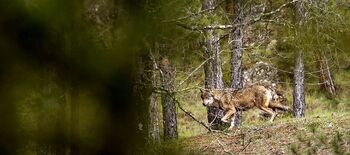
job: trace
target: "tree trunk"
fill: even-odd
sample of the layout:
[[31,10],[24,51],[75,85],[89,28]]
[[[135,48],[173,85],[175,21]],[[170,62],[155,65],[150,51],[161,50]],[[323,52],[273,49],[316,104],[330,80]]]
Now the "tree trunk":
[[[303,52],[301,49],[297,49],[296,54],[294,72],[294,83],[293,100],[293,104],[294,116],[298,118],[304,117],[305,108],[305,104],[304,83],[304,67],[303,56]],[[299,1],[295,3],[295,13],[297,26],[297,36],[299,33],[300,29],[302,26],[304,22],[307,13],[305,10],[303,1]]]
[[[148,126],[149,138],[154,142],[160,142],[159,122],[159,114],[157,106],[157,94],[156,94],[152,91],[151,94],[149,101],[149,122]],[[147,72],[147,78],[148,76],[150,80],[150,84],[152,88],[152,90],[155,88],[157,84],[156,67],[155,61],[150,52],[148,56],[149,57],[148,62],[146,65],[146,70],[149,70],[148,74]],[[157,50],[156,44],[155,42],[153,50]]]
[[[232,35],[233,43],[233,50],[231,58],[231,87],[236,90],[241,89],[243,86],[242,68],[243,66],[242,62],[243,50],[243,27],[239,25],[234,31]],[[242,24],[243,22],[243,2],[242,0],[238,0],[234,5],[235,10],[236,14],[232,20],[236,23],[233,24]],[[235,115],[234,122],[235,126],[239,126],[241,124],[242,112],[238,110],[237,111]]]
[[150,102],[149,113],[150,117],[149,124],[149,135],[150,139],[154,142],[160,142],[159,122],[158,115],[159,117],[159,114],[157,106],[157,95],[154,93],[153,92],[150,98]]
[[212,53],[212,57],[213,82],[214,82],[213,87],[216,89],[220,89],[224,88],[224,85],[222,71],[222,66],[220,54],[220,47],[219,36],[212,31],[207,34],[210,35],[212,39],[208,39],[210,40],[210,43],[208,43],[208,47],[209,45],[211,46],[210,50]]
[[[205,67],[205,86],[206,88],[215,89],[219,89],[224,88],[224,85],[222,77],[222,71],[220,53],[219,36],[215,35],[213,30],[206,30],[206,48],[205,52],[206,54],[206,58],[209,59]],[[210,126],[215,129],[218,129],[225,124],[221,120],[221,119],[224,115],[224,111],[218,108],[214,107],[207,107],[207,116],[208,122]]]
[[137,119],[138,131],[143,137],[147,137],[150,139],[146,139],[153,141],[153,137],[151,131],[154,127],[152,122],[153,116],[155,115],[152,111],[151,107],[154,106],[154,97],[155,97],[152,90],[153,90],[153,78],[154,72],[153,67],[153,63],[151,59],[150,54],[149,52],[141,52],[136,61],[135,61],[137,64],[136,68],[137,72],[137,75],[135,79],[136,83],[134,87],[134,93],[136,101],[136,105],[135,110],[137,114]]
[[302,51],[299,50],[296,55],[296,58],[294,72],[294,83],[293,102],[294,116],[298,118],[303,117],[304,117],[305,105],[304,86],[304,68]]
[[[224,88],[224,83],[223,81],[221,61],[220,54],[220,43],[219,41],[220,37],[216,34],[214,30],[205,30],[205,59],[209,59],[205,65],[204,64],[205,82],[205,88],[210,89],[217,89]],[[224,111],[220,109],[213,107],[207,107],[207,117],[209,125],[213,127],[211,128],[217,129],[226,124],[222,122],[221,119],[224,115]],[[215,0],[204,0],[202,6],[202,10],[205,10],[214,7],[216,2]]]
[[323,53],[318,57],[319,69],[319,79],[320,89],[326,91],[328,96],[331,98],[336,94],[336,91],[332,76],[328,63],[327,56],[326,58],[325,53]]
[[328,64],[328,60],[326,56],[324,55],[326,54],[323,54],[323,58],[325,66],[326,80],[326,84],[327,90],[329,94],[329,95],[333,97],[336,93],[336,91],[332,76],[331,71]]
[[164,138],[166,140],[177,139],[178,135],[177,130],[177,124],[176,109],[174,97],[174,89],[175,71],[170,61],[167,57],[163,57],[160,61],[161,78],[162,88],[165,92],[162,95],[162,100],[163,118]]

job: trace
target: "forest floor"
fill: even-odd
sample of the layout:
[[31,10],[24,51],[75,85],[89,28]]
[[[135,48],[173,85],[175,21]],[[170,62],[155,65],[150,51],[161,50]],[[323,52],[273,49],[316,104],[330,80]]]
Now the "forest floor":
[[243,126],[232,131],[225,131],[221,133],[206,133],[199,135],[182,139],[180,143],[183,147],[184,154],[350,154],[350,111],[346,110],[337,110],[335,111],[320,112],[307,115],[302,119],[295,119],[291,117],[276,119],[276,121],[272,123],[265,121],[263,123],[250,126]]

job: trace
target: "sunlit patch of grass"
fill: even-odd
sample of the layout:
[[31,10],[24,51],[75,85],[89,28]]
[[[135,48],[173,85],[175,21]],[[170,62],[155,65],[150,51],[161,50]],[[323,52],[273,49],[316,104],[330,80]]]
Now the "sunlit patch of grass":
[[[319,92],[318,87],[315,86],[315,88],[311,88],[306,94],[305,98],[306,104],[305,115],[307,120],[314,120],[327,118],[331,118],[344,112],[349,111],[350,107],[350,100],[346,98],[340,97],[344,94],[343,90],[339,90],[339,94],[333,99],[327,98],[324,93]],[[283,112],[278,115],[273,123],[269,123],[269,117],[263,117],[260,115],[261,111],[255,107],[254,110],[243,111],[243,117],[242,128],[257,127],[263,125],[276,125],[287,122],[294,121],[293,112]],[[196,118],[206,123],[207,123],[207,113],[206,108],[202,106],[200,96],[199,90],[193,89],[185,92],[177,93],[177,97],[181,103],[184,108],[193,113]],[[178,129],[180,138],[190,137],[202,134],[209,132],[205,128],[197,123],[179,109],[178,110]],[[292,105],[293,99],[292,95],[293,90],[292,86],[287,84],[283,87],[285,87],[284,92],[287,99],[287,106],[293,109]],[[310,132],[317,132],[318,128],[317,126],[312,126],[307,127]],[[289,81],[285,81],[288,83]]]
[[[194,89],[187,92],[177,94],[180,102],[184,108],[193,114],[197,119],[207,123],[207,111],[205,107],[203,106],[201,102],[199,90]],[[208,132],[204,127],[196,122],[186,114],[183,112],[178,108],[177,110],[178,118],[178,129],[180,138],[183,137],[189,137],[194,136]]]

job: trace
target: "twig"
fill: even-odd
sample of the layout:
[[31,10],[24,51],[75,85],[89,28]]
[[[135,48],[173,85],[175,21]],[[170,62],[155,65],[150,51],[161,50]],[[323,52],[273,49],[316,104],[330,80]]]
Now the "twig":
[[217,5],[207,9],[202,10],[196,13],[193,13],[189,15],[181,17],[175,19],[165,20],[161,22],[167,23],[172,22],[176,22],[184,20],[189,18],[192,17],[208,12],[214,11],[215,10],[224,2],[226,1],[224,0],[220,1],[222,2],[217,3]]
[[251,143],[251,139],[249,139],[248,144],[244,146],[244,149],[243,147],[241,151],[240,149],[240,152],[237,153],[239,153],[243,152],[249,145]]
[[209,124],[210,127],[212,124],[212,122],[213,124],[216,119],[217,119],[218,113],[218,111],[216,111],[216,114],[214,118]]
[[219,139],[217,139],[217,140],[219,144],[223,149],[225,153],[232,155],[233,155],[233,153],[228,151],[225,145],[221,143]]
[[294,0],[289,2],[288,2],[281,5],[281,6],[274,10],[270,12],[264,13],[262,13],[258,16],[257,16],[251,20],[247,21],[249,22],[238,24],[232,24],[224,25],[226,24],[208,25],[203,27],[197,26],[188,26],[184,24],[177,22],[177,25],[182,27],[183,28],[194,31],[202,31],[208,29],[234,29],[241,26],[245,26],[253,24],[262,20],[264,16],[265,17],[270,16],[279,12],[283,10],[282,9],[289,5],[299,1],[301,0]]
[[231,134],[224,132],[225,131],[211,129],[210,126],[206,125],[206,123],[203,123],[205,122],[199,120],[190,112],[183,108],[180,102],[174,97],[173,98],[174,100],[177,104],[180,109],[181,110],[187,115],[193,119],[195,121],[204,127],[210,132],[219,133],[230,136]]
[[183,112],[189,116],[198,123],[204,127],[210,132],[214,131],[207,125],[203,122],[195,118],[195,116],[190,112],[189,112],[181,106],[180,102],[175,98],[173,98],[178,105],[178,106]]
[[208,61],[213,57],[211,57],[209,58],[204,61],[196,68],[183,80],[179,83],[177,87],[181,86],[185,81],[186,81],[197,71]]
[[[197,71],[207,62],[211,59],[212,59],[216,56],[214,55],[212,55],[212,56],[203,61],[200,65],[195,68],[189,75],[176,86],[176,88],[178,88],[186,81]],[[222,50],[217,54],[219,55],[224,51]]]

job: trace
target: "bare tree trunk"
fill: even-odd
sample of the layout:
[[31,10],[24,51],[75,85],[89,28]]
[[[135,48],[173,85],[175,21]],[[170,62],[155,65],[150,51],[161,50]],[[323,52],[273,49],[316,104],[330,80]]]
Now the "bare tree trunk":
[[[243,63],[242,65],[243,47],[243,27],[239,25],[234,31],[232,35],[233,43],[233,49],[231,59],[231,87],[236,90],[241,89],[243,86],[243,79],[242,75],[243,75],[242,71]],[[234,10],[235,8],[236,15],[234,19],[232,19],[235,23],[233,24],[242,24],[243,22],[243,2],[242,0],[238,0],[234,5]],[[234,122],[235,126],[239,126],[241,123],[242,116],[242,112],[238,109],[235,115]]]
[[324,53],[323,53],[318,57],[319,69],[319,80],[320,88],[321,90],[325,90],[327,92],[328,96],[332,98],[336,93],[336,91],[332,76],[328,63],[328,60]]
[[299,50],[297,53],[296,58],[294,72],[294,83],[293,102],[294,116],[298,118],[303,117],[304,117],[305,108],[305,104],[304,85],[304,68],[302,51]]
[[[219,41],[220,37],[216,34],[214,30],[205,30],[205,55],[206,59],[209,59],[205,65],[204,64],[205,82],[205,88],[216,89],[220,88],[224,88],[224,84],[222,74],[222,70],[220,54],[220,43]],[[221,119],[224,115],[224,111],[220,109],[213,107],[207,107],[207,116],[208,122],[212,127],[217,129],[226,124],[222,122]],[[202,5],[202,9],[205,10],[214,7],[216,2],[215,0],[204,0]]]
[[154,93],[153,92],[150,98],[150,102],[149,113],[150,117],[149,124],[149,136],[153,142],[160,142],[159,122],[158,115],[159,117],[159,114],[157,106],[157,95]]
[[328,60],[326,56],[324,55],[326,54],[323,54],[323,58],[325,66],[326,80],[327,92],[328,90],[329,95],[333,97],[336,93],[336,91],[332,76],[331,71],[328,64]]
[[153,88],[152,83],[154,72],[153,67],[153,63],[151,59],[150,54],[149,52],[141,52],[141,53],[137,58],[136,62],[137,64],[136,68],[137,72],[136,79],[135,77],[136,84],[134,87],[134,93],[136,101],[136,105],[135,110],[137,114],[137,119],[138,131],[143,137],[147,137],[151,140],[153,141],[153,138],[151,134],[151,130],[149,130],[153,127],[153,123],[151,121],[153,114],[151,110],[151,105],[152,107],[154,103]]
[[[296,54],[294,72],[294,83],[293,100],[293,104],[294,116],[298,118],[304,117],[305,109],[305,104],[304,83],[304,67],[303,56],[303,52],[301,49],[297,49]],[[297,36],[300,30],[300,29],[304,23],[304,21],[307,15],[307,13],[305,9],[304,2],[300,1],[299,1],[295,3],[295,13],[297,26]]]
[[212,31],[213,32],[209,32],[208,35],[211,35],[212,40],[209,40],[212,42],[210,42],[212,54],[213,60],[212,58],[213,76],[214,88],[219,89],[224,88],[224,85],[222,71],[222,66],[220,54],[220,47],[219,36]]
[[[328,60],[324,51],[321,48],[321,52],[315,57],[317,57],[319,73],[319,82],[320,90],[322,91],[326,91],[328,97],[333,98],[336,93],[335,87],[330,69],[328,64]],[[319,8],[321,11],[321,16],[326,14],[325,13],[324,10],[327,10],[328,4],[328,0],[315,0],[311,1],[314,7]]]
[[[152,90],[151,95],[149,101],[149,122],[148,126],[149,138],[154,142],[160,142],[159,122],[159,117],[158,119],[159,114],[157,106],[157,94],[155,94]],[[149,70],[149,72],[147,73],[150,80],[150,83],[153,91],[157,84],[156,67],[155,61],[151,54],[151,52],[150,50],[149,57],[149,61],[147,65],[146,70]],[[157,50],[158,48],[156,43],[154,43],[154,50]]]
[[162,94],[162,102],[163,116],[163,120],[164,136],[165,140],[176,139],[178,138],[177,127],[176,106],[175,108],[174,92],[173,94],[174,89],[175,71],[170,61],[167,57],[163,57],[160,61],[160,64],[159,64],[161,72],[161,78],[162,88],[166,92]]
[[212,59],[213,54],[212,49],[212,45],[214,38],[210,38],[212,37],[212,32],[214,31],[205,30],[205,32],[208,36],[205,39],[205,49],[204,54],[206,59],[210,59],[204,65],[205,83],[205,88],[209,89],[214,88],[215,83],[214,80],[213,63],[213,57]]
[[[224,88],[224,85],[222,77],[222,71],[220,53],[219,36],[215,35],[213,30],[207,30],[206,33],[207,36],[206,41],[206,58],[210,58],[206,65],[205,70],[205,87],[208,88],[215,89]],[[215,107],[207,107],[207,116],[208,122],[213,128],[218,129],[223,125],[226,124],[221,121],[221,119],[224,115],[224,111]]]
[[315,56],[317,57],[318,64],[317,65],[319,66],[317,66],[319,70],[319,82],[320,90],[325,90],[326,86],[325,85],[325,78],[326,80],[325,75],[326,77],[325,72],[325,70],[323,61],[323,57],[319,55]]

